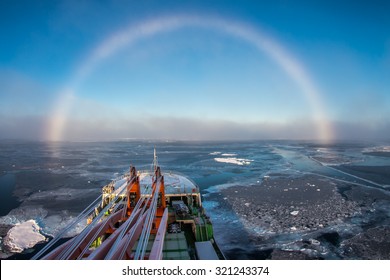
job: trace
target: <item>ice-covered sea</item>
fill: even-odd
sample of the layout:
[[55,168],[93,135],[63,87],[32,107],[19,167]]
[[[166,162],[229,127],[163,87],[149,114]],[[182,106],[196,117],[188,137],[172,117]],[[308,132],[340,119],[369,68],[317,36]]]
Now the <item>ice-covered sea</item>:
[[[139,169],[149,169],[153,158],[153,147],[157,149],[159,163],[163,171],[171,170],[183,173],[195,181],[201,190],[205,207],[213,222],[217,241],[227,257],[233,259],[290,258],[360,259],[379,258],[390,259],[390,154],[389,143],[341,143],[326,145],[308,142],[283,141],[212,142],[138,141],[98,142],[70,142],[58,143],[2,141],[0,145],[0,234],[1,258],[30,258],[42,245],[42,240],[54,236],[98,196],[103,185],[127,171],[131,163]],[[29,236],[33,238],[22,249],[16,245]]]

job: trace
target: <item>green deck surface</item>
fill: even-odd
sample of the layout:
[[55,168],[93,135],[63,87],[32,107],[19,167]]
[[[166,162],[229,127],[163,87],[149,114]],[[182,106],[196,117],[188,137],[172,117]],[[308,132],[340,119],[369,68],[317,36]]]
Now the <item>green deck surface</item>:
[[[166,233],[164,241],[163,252],[163,260],[189,260],[190,256],[188,252],[187,242],[183,231],[182,233]],[[150,253],[155,237],[154,235],[151,235],[149,239],[148,245],[145,253]],[[138,240],[132,250],[134,252],[135,252],[138,244]]]
[[163,259],[169,260],[173,260],[177,259],[182,260],[189,260],[190,258],[188,251],[188,249],[187,242],[183,231],[180,233],[167,233],[165,237],[163,251]]

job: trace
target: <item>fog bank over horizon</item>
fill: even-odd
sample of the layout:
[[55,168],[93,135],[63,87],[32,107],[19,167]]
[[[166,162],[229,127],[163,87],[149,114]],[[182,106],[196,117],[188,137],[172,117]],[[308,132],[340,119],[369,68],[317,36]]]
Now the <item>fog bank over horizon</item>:
[[[298,120],[287,123],[263,122],[240,122],[224,120],[201,120],[189,118],[154,117],[134,119],[103,119],[98,117],[94,119],[82,120],[72,119],[68,120],[60,140],[65,141],[105,141],[126,139],[195,140],[282,140],[319,140],[315,123],[304,120]],[[47,129],[47,119],[42,116],[5,118],[3,115],[0,119],[0,139],[39,140],[45,141],[50,140]],[[390,139],[390,122],[369,123],[331,122],[333,134],[331,141],[346,140],[360,141],[372,140],[385,141]]]

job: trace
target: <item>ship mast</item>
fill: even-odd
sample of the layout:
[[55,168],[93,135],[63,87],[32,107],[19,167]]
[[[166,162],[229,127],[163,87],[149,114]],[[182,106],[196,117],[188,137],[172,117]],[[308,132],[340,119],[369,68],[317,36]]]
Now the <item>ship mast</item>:
[[157,171],[156,170],[158,166],[158,158],[156,152],[156,148],[154,148],[154,152],[153,167],[153,171]]

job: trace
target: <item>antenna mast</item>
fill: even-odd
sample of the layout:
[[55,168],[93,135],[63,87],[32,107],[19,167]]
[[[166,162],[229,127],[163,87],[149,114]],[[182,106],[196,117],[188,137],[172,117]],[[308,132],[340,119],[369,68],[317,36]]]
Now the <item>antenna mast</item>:
[[156,152],[156,148],[154,148],[154,152],[153,167],[153,168],[155,172],[158,166],[158,158]]

